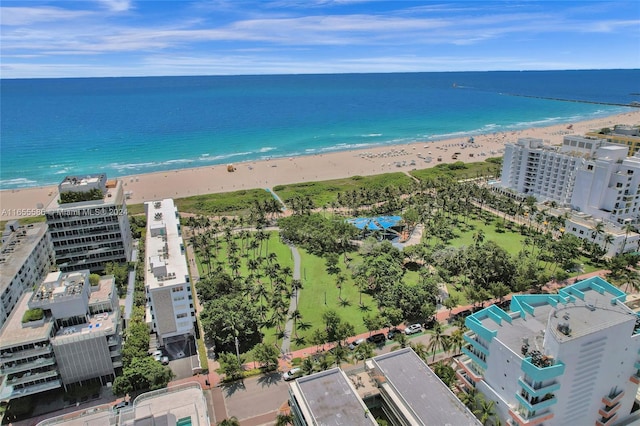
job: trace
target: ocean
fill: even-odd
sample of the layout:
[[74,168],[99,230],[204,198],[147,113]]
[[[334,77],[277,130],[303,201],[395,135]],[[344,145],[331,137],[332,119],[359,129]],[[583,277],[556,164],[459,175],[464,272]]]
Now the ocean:
[[593,71],[404,73],[376,74],[222,76],[183,77],[28,79],[0,79],[0,189],[7,189],[56,184],[65,176],[104,173],[112,177],[191,167],[283,157],[440,139],[490,132],[508,131],[602,117],[628,111],[629,107],[614,105],[640,101],[640,70],[597,70]]

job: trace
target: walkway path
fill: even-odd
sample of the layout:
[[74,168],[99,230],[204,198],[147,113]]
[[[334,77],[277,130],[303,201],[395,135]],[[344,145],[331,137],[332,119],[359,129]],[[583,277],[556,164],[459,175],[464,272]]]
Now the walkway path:
[[[288,318],[285,327],[284,335],[281,347],[281,354],[285,355],[290,352],[290,345],[294,322],[290,315],[297,309],[301,289],[297,289],[294,289],[290,302],[288,313]],[[293,275],[293,280],[300,280],[301,277],[300,272],[301,260],[300,255],[297,249],[294,245],[288,244],[292,254],[294,262]]]

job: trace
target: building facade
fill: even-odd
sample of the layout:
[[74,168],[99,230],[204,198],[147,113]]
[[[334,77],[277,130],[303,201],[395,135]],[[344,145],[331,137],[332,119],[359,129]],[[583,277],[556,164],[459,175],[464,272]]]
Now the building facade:
[[640,379],[640,323],[638,315],[625,305],[626,294],[599,277],[593,277],[560,290],[557,294],[517,295],[511,300],[510,312],[506,312],[494,305],[468,316],[465,322],[469,330],[464,337],[467,344],[463,349],[463,356],[457,359],[457,375],[465,389],[474,388],[495,403],[495,409],[504,422],[511,425],[548,425],[587,424],[600,426],[618,424],[636,416],[637,412],[632,412]]
[[35,290],[24,294],[0,333],[0,372],[2,379],[0,386],[0,400],[4,401],[89,381],[100,381],[103,385],[114,380],[118,369],[122,367],[121,353],[122,335],[118,298],[114,276],[102,277],[95,286],[90,286],[89,274],[89,270],[66,273],[51,272]]
[[0,253],[0,329],[24,292],[33,289],[51,270],[55,264],[55,260],[53,248],[46,224],[40,223],[20,226],[17,221],[10,221],[3,232],[2,237],[2,247]]
[[528,138],[521,138],[514,144],[506,144],[503,159],[500,187],[506,189],[514,191],[525,196],[532,196],[541,201],[555,201],[562,205],[570,204],[577,171],[585,161],[581,155],[570,155],[556,147],[544,145],[542,139]]
[[157,334],[160,346],[164,346],[168,339],[183,339],[187,336],[193,336],[195,332],[195,311],[188,268],[178,212],[171,198],[159,201],[147,202],[145,208],[147,219],[145,274],[145,285],[148,305],[147,320],[153,332]]
[[605,146],[598,150],[595,157],[587,160],[577,172],[575,186],[572,191],[571,202],[571,207],[575,210],[586,213],[598,218],[621,225],[627,223],[635,225],[640,224],[640,153],[633,157],[626,157],[626,148],[618,146]]
[[122,181],[116,180],[107,181],[106,175],[101,174],[84,177],[68,176],[58,186],[59,196],[51,202],[45,211],[46,218],[55,252],[56,262],[62,271],[74,271],[88,269],[92,272],[101,271],[108,262],[122,263],[131,260],[132,240]]
[[633,156],[638,152],[640,152],[640,126],[617,125],[607,133],[591,132],[587,133],[586,136],[604,139],[611,143],[627,146],[628,150],[628,156]]

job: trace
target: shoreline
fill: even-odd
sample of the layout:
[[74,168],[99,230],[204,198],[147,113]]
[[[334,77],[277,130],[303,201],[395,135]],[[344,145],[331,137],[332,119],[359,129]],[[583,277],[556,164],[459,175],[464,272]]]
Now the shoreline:
[[[560,144],[566,134],[583,135],[587,132],[619,124],[640,125],[640,110],[620,114],[567,124],[561,124],[504,132],[488,133],[474,136],[474,143],[468,143],[468,136],[435,141],[431,140],[368,148],[292,157],[284,157],[235,163],[235,172],[228,172],[225,164],[164,171],[118,177],[124,184],[124,191],[131,194],[126,204],[136,204],[163,198],[180,198],[205,194],[262,188],[267,189],[278,185],[337,179],[357,175],[366,176],[428,168],[457,161],[470,162],[482,161],[492,157],[500,157],[505,143],[515,143],[518,138],[530,137],[543,139],[547,144]],[[0,220],[9,220],[38,215],[57,195],[57,184],[40,187],[0,190]],[[456,152],[460,153],[457,159],[451,158]],[[430,156],[431,162],[425,161]]]

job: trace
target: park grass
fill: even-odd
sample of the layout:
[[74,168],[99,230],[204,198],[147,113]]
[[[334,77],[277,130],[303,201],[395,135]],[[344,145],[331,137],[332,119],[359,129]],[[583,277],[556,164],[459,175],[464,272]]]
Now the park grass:
[[[470,218],[466,219],[466,230],[463,231],[458,228],[456,232],[458,236],[448,242],[448,245],[455,247],[470,246],[474,244],[473,236],[481,229],[484,234],[484,242],[492,241],[513,256],[522,250],[524,240],[528,237],[522,235],[517,231],[509,229],[505,227],[500,228],[500,232],[498,232],[496,225],[501,219],[496,217],[493,221],[488,224],[480,220]],[[465,219],[460,217],[461,222]]]
[[216,215],[220,216],[223,215],[240,215],[247,214],[250,208],[254,205],[256,201],[261,203],[272,199],[272,195],[268,192],[262,189],[252,189],[250,190],[242,190],[230,192],[200,195],[183,198],[179,198],[175,200],[178,211],[207,216]]
[[500,171],[500,159],[490,159],[480,162],[475,162],[467,163],[460,161],[450,164],[439,164],[430,168],[415,170],[408,173],[422,182],[423,181],[445,176],[451,177],[455,180],[471,179],[480,177],[493,176],[497,176]]
[[337,200],[338,193],[366,188],[370,189],[379,190],[389,187],[404,188],[412,184],[412,179],[404,173],[396,172],[370,176],[354,176],[347,178],[323,181],[300,183],[285,185],[278,185],[274,186],[273,190],[285,203],[297,196],[302,198],[309,197],[313,200],[315,206],[320,207],[328,205]]
[[322,314],[330,309],[336,311],[343,321],[350,323],[354,326],[356,335],[367,331],[363,321],[363,314],[375,315],[378,311],[377,306],[370,295],[362,293],[362,303],[366,310],[360,307],[360,293],[344,263],[340,262],[339,266],[346,279],[342,287],[341,298],[350,302],[348,306],[342,306],[339,299],[340,291],[336,285],[335,275],[328,274],[326,270],[326,264],[323,258],[310,254],[303,249],[299,249],[302,261],[301,268],[301,278],[304,285],[300,295],[298,308],[302,315],[302,321],[313,325],[307,330],[299,330],[297,335],[305,337],[306,343],[298,347],[292,343],[293,350],[309,346],[309,340],[314,330],[323,327]]

